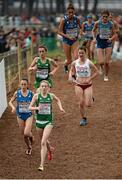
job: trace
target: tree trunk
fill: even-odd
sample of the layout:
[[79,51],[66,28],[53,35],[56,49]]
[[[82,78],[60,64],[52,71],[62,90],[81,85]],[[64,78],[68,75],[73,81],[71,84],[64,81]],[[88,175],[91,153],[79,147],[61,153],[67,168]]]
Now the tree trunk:
[[3,16],[8,14],[8,0],[3,0],[2,2],[2,6],[1,15]]
[[69,0],[69,4],[73,4],[73,1],[71,0]]
[[36,11],[38,13],[39,1],[40,0],[36,0],[35,12]]
[[21,14],[23,10],[23,8],[24,0],[21,0],[20,3],[19,14]]
[[65,0],[61,0],[61,12],[64,13],[65,13]]
[[88,12],[88,8],[89,0],[84,0],[84,13],[86,16]]
[[33,8],[34,0],[26,0],[26,6],[27,10],[28,14],[27,12],[28,16],[31,16],[33,12]]
[[50,0],[50,12],[53,13],[53,0]]
[[79,12],[81,9],[81,4],[82,6],[81,0],[78,0],[78,2]]
[[99,0],[94,0],[94,3],[92,11],[95,15],[96,13],[97,7]]
[[43,6],[43,11],[45,15],[47,11],[46,6],[45,0],[42,0]]
[[56,13],[60,13],[61,11],[61,7],[60,0],[56,0]]

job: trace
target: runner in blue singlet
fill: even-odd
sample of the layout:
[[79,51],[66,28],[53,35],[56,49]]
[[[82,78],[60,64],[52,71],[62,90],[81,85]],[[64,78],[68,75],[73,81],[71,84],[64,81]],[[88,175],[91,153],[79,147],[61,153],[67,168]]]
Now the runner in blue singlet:
[[81,28],[80,20],[75,14],[75,10],[73,6],[73,5],[70,4],[67,9],[67,15],[66,15],[62,18],[60,22],[59,29],[58,33],[63,37],[63,47],[66,58],[65,64],[64,68],[65,66],[65,72],[68,72],[68,65],[71,64],[72,58],[72,52],[74,57],[74,60],[77,59],[78,55],[78,49],[77,51],[78,44],[78,40],[77,42],[78,38],[79,28]]

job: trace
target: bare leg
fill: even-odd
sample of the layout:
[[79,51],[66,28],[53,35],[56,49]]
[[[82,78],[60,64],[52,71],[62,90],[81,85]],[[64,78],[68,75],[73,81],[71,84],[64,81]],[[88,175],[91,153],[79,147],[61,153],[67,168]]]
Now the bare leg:
[[108,76],[109,68],[109,64],[111,56],[112,50],[112,48],[110,47],[108,48],[106,48],[105,51],[105,76]]
[[93,95],[93,92],[92,87],[93,86],[89,87],[88,88],[84,90],[85,104],[86,108],[89,107],[91,107],[93,103],[93,97],[92,99]]
[[66,57],[65,66],[67,66],[67,69],[64,70],[68,71],[68,65],[71,64],[72,60],[71,53],[71,46],[64,43],[63,46],[64,52]]
[[81,119],[85,117],[86,115],[86,113],[84,105],[84,96],[82,88],[78,86],[75,86],[75,91],[77,98],[79,102],[79,106],[81,117]]
[[48,150],[47,143],[49,142],[48,139],[52,130],[53,126],[52,125],[48,125],[43,129],[45,130],[39,129],[41,128],[36,128],[40,138],[41,142],[41,154],[40,152],[41,158],[41,162],[40,166],[43,168],[45,160],[47,153],[47,148]]
[[[33,117],[32,116],[28,118],[25,123],[24,136],[25,142],[28,148],[28,151],[27,149],[26,154],[30,155],[32,150],[33,134],[32,136],[32,129]],[[31,140],[32,138],[32,141],[29,140]]]
[[101,69],[99,70],[103,70],[100,72],[101,75],[104,68],[104,58],[103,49],[99,48],[97,50],[97,56],[98,62],[100,66]]
[[73,59],[75,60],[78,59],[78,46],[79,44],[77,40],[71,47],[73,55]]

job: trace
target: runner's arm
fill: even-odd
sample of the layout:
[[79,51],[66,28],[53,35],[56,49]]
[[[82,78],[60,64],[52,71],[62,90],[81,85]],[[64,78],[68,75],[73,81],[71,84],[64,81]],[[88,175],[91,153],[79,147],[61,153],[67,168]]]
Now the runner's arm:
[[84,32],[84,28],[85,24],[83,23],[81,27],[81,32],[80,30],[81,34],[82,35],[84,36],[86,33]]
[[35,106],[36,100],[37,102],[38,93],[36,93],[33,97],[31,102],[29,106],[29,110],[31,111],[38,110],[38,107]]
[[116,39],[117,35],[117,33],[115,29],[115,28],[114,24],[111,29],[112,37],[109,38],[110,41],[112,41]]
[[99,73],[99,71],[97,67],[91,62],[90,61],[90,66],[94,71],[95,72],[91,75],[90,79],[93,80]]
[[98,27],[98,22],[99,21],[95,22],[92,32],[93,36],[93,40],[96,40],[97,31]]
[[77,80],[76,79],[75,74],[76,76],[75,65],[75,61],[73,61],[71,65],[71,67],[69,73],[69,81]]
[[57,96],[52,93],[51,94],[52,98],[54,99],[59,107],[59,109],[63,112],[65,112],[64,108],[63,110],[62,104],[60,100]]
[[68,38],[66,34],[64,32],[63,34],[64,22],[64,18],[62,18],[60,22],[58,30],[58,34],[66,38]]
[[82,34],[82,26],[80,22],[80,18],[78,18],[78,25],[80,29],[79,35],[81,36]]
[[50,75],[54,75],[58,69],[59,67],[57,63],[52,59],[49,59],[51,63],[54,68],[53,69],[50,73]]
[[15,108],[16,109],[13,103],[16,99],[17,97],[17,90],[12,97],[9,102],[9,106],[12,108],[12,112],[15,112]]
[[28,69],[28,71],[35,70],[36,68],[36,64],[38,57],[35,57],[30,66]]

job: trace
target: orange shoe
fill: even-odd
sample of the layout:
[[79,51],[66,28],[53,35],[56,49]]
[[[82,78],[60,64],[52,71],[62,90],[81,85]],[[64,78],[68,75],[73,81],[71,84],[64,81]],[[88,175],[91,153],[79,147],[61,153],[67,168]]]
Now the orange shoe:
[[49,161],[52,160],[53,156],[54,155],[52,155],[54,151],[54,147],[50,147],[50,150],[48,150],[48,159]]

